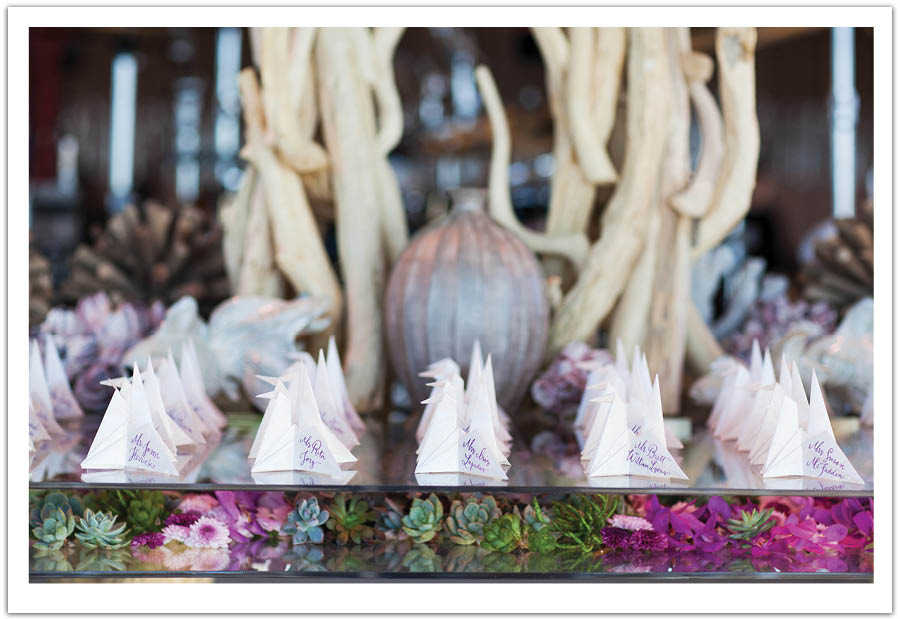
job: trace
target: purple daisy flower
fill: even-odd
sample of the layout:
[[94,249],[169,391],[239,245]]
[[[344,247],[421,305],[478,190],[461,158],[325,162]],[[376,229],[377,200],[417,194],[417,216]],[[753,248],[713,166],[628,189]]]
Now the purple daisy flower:
[[642,550],[661,551],[666,549],[667,545],[667,541],[665,537],[656,531],[650,530],[643,529],[632,532],[627,541],[628,546],[636,550]]
[[196,512],[188,512],[184,513],[171,513],[165,522],[165,526],[172,525],[177,525],[187,527],[189,527],[193,524],[200,518],[200,514]]
[[624,548],[628,547],[628,539],[630,535],[629,531],[623,528],[609,526],[601,529],[601,537],[605,545],[614,549]]
[[229,529],[227,525],[217,519],[207,516],[203,516],[190,526],[190,534],[185,542],[188,546],[204,548],[226,548],[230,541]]

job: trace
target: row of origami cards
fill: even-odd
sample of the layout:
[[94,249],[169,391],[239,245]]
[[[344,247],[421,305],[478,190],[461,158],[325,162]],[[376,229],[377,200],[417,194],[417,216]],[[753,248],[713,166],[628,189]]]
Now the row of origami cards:
[[458,364],[448,357],[432,363],[420,376],[432,379],[430,397],[424,401],[425,407],[416,432],[418,442],[416,472],[417,479],[427,484],[453,483],[453,479],[460,475],[506,481],[512,438],[509,429],[509,418],[497,404],[491,356],[484,360],[479,342],[475,341],[471,355],[467,380],[463,381]]
[[257,396],[268,400],[266,409],[248,456],[252,461],[251,472],[255,479],[272,483],[290,477],[289,473],[304,472],[322,476],[337,485],[347,482],[356,472],[352,468],[357,459],[350,451],[359,444],[359,438],[365,430],[365,425],[350,401],[339,354],[333,338],[329,342],[327,355],[320,349],[317,361],[307,352],[298,353],[296,360],[278,377],[258,377],[274,386],[271,391]]
[[716,362],[713,370],[722,377],[722,384],[707,423],[714,436],[724,441],[734,441],[737,451],[746,453],[750,466],[761,467],[762,478],[803,477],[859,484],[864,482],[838,444],[828,415],[823,392],[813,369],[808,397],[796,362],[782,356],[777,379],[769,349],[762,355],[758,342],[754,341],[749,368],[739,361],[728,358]]
[[120,377],[101,382],[113,388],[113,393],[87,455],[81,463],[81,468],[90,471],[134,470],[169,476],[183,475],[203,446],[218,439],[227,420],[206,393],[196,351],[191,341],[186,341],[182,347],[180,364],[176,364],[171,351],[156,369],[149,358],[143,372],[136,363],[131,377]]
[[581,460],[588,478],[629,476],[633,475],[647,478],[684,480],[688,479],[670,450],[684,446],[664,425],[658,375],[652,383],[647,358],[636,346],[629,366],[622,343],[619,339],[614,362],[587,361],[584,368],[589,370],[586,388],[582,396],[575,419],[575,434],[582,447]]
[[51,334],[46,334],[44,341],[44,352],[42,356],[38,340],[31,340],[29,352],[29,451],[34,452],[36,443],[50,440],[52,435],[57,436],[65,434],[65,430],[58,422],[83,417],[83,413],[72,391],[63,365]]

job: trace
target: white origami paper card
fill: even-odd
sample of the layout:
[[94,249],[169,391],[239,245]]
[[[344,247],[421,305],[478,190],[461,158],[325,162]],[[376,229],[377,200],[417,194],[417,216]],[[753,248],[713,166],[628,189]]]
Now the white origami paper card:
[[119,389],[115,389],[94,438],[87,455],[81,463],[82,469],[123,469],[125,460],[127,440],[128,412],[128,403]]
[[160,368],[159,375],[160,390],[163,404],[170,418],[197,444],[205,444],[207,435],[211,436],[215,434],[214,429],[206,426],[201,416],[190,405],[187,399],[175,361],[170,350],[167,358]]
[[342,364],[336,344],[334,336],[330,336],[329,339],[326,363],[329,376],[332,382],[333,387],[337,389],[339,399],[344,409],[346,417],[351,427],[358,436],[365,432],[366,428],[365,424],[353,405],[350,398],[342,368]]
[[131,388],[127,432],[126,456],[124,466],[128,469],[144,470],[178,476],[176,453],[171,437],[166,434],[164,423],[158,412],[151,408],[138,367],[135,365]]
[[29,391],[35,414],[47,432],[54,435],[59,435],[65,432],[58,423],[53,412],[52,402],[37,341],[32,340],[29,358]]
[[54,414],[57,419],[68,419],[82,417],[84,414],[72,392],[69,381],[52,337],[48,333],[45,337],[45,357],[44,362],[45,374]]
[[[799,406],[791,399],[787,398],[777,425],[762,477],[802,476],[817,479],[823,479],[860,484],[864,482],[838,445],[832,430],[821,389],[814,371],[811,380],[811,397],[808,406],[809,423],[806,429],[800,427]],[[793,376],[792,381],[795,389],[797,377]]]
[[342,466],[357,460],[323,422],[306,368],[301,364],[292,378],[289,391],[281,383],[277,385],[265,429],[260,428],[261,438],[251,472],[258,473],[273,471],[305,471],[335,476],[341,475]]
[[768,404],[771,399],[776,382],[774,368],[769,351],[766,348],[758,385],[753,388],[753,401],[748,415],[742,420],[736,420],[738,425],[737,436],[737,448],[741,451],[750,451],[755,438],[758,434],[767,410]]
[[[482,405],[488,405],[488,411],[499,446],[501,450],[502,454],[508,454],[511,448],[512,442],[512,437],[502,420],[499,413],[499,408],[497,403],[491,356],[489,354],[481,375],[481,388],[485,392],[481,396]],[[470,414],[466,416],[471,419],[473,415]],[[479,402],[478,397],[475,402]]]
[[430,419],[416,453],[426,456],[435,452],[464,422],[463,409],[459,406],[464,396],[464,392],[461,378],[454,376],[452,380],[436,385],[434,399],[426,401],[426,406],[433,406]]
[[159,420],[161,434],[164,438],[168,437],[167,444],[174,445],[176,454],[179,447],[192,448],[198,444],[170,417],[162,398],[160,382],[153,369],[151,359],[148,357],[144,378],[144,390],[154,418]]
[[[481,396],[475,396],[483,402],[477,404],[469,427],[465,429],[455,426],[436,448],[421,452],[415,473],[464,473],[477,476],[506,480],[507,476],[501,463],[505,461],[499,452],[486,399],[486,389],[480,389]],[[452,418],[457,408],[455,398],[446,390],[442,395],[431,426],[443,425],[433,431],[443,433],[443,427],[450,427],[443,420]]]
[[227,424],[227,420],[210,399],[206,392],[195,347],[190,339],[182,345],[180,376],[187,400],[190,405],[201,417],[206,427],[213,429],[217,434]]
[[[643,422],[635,433],[629,424],[626,406],[616,406],[617,398],[613,394],[608,410],[595,416],[593,434],[597,433],[597,438],[589,437],[588,441],[594,451],[586,470],[588,477],[630,475],[668,479],[688,479],[667,449],[664,437],[661,401],[657,377],[649,403],[639,402],[634,404],[648,407],[642,416]],[[599,398],[603,403],[610,398],[608,394]]]
[[334,380],[328,369],[324,353],[320,349],[315,379],[314,395],[323,421],[348,449],[351,449],[359,444],[359,440],[351,426],[342,399],[338,384]]
[[[425,432],[430,422],[436,406],[440,399],[440,394],[449,381],[458,381],[459,386],[464,390],[464,384],[459,374],[460,367],[451,359],[445,358],[429,365],[428,370],[421,372],[419,377],[434,378],[433,382],[428,384],[432,389],[428,399],[422,402],[426,405],[416,431],[416,439],[420,444],[423,440]],[[464,411],[464,400],[459,401],[460,409]]]

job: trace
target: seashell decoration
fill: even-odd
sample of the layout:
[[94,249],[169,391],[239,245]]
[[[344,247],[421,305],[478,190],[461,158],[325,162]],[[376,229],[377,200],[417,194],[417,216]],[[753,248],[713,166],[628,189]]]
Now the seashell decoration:
[[505,410],[513,410],[521,401],[540,365],[547,337],[549,312],[543,272],[532,252],[512,233],[495,223],[484,211],[485,192],[477,189],[459,189],[452,193],[454,209],[443,219],[419,233],[400,256],[391,274],[385,301],[386,333],[390,359],[395,372],[418,403],[427,397],[426,381],[416,375],[432,361],[447,357],[457,362],[464,374],[468,372],[469,356],[476,339],[480,341],[484,354],[492,354],[498,401]]

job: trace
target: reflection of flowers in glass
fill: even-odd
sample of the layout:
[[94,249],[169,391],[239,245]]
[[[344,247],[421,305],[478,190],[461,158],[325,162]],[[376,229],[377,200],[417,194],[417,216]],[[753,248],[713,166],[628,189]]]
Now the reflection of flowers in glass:
[[190,569],[197,571],[220,571],[224,570],[228,567],[230,558],[227,548],[192,548],[184,552],[190,555]]
[[185,544],[192,547],[207,548],[219,548],[226,547],[230,541],[229,530],[227,525],[217,519],[207,516],[203,516],[190,526],[190,532]]
[[184,512],[196,512],[204,514],[219,505],[219,501],[213,496],[206,494],[186,494],[178,505],[178,509]]

